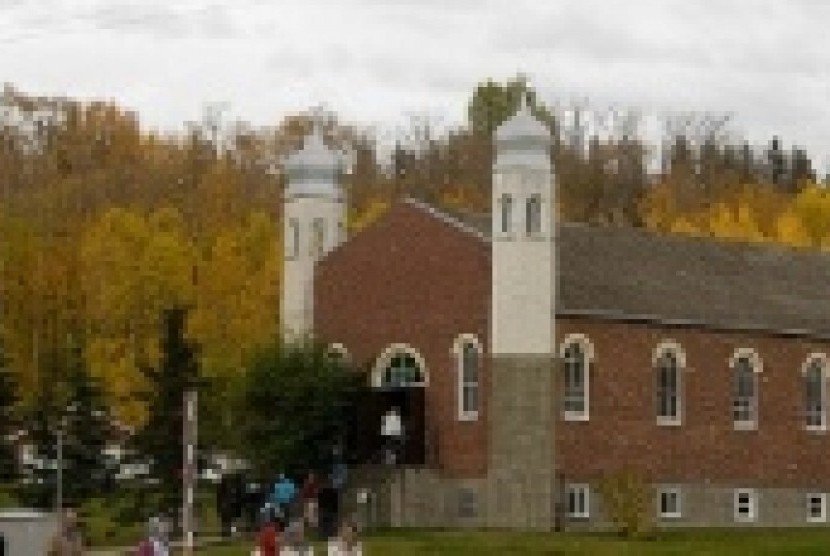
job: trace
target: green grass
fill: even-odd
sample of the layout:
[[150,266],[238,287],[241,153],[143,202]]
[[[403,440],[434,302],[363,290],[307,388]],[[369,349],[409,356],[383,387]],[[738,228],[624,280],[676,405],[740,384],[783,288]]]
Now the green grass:
[[[523,533],[484,531],[393,531],[370,534],[364,538],[364,554],[389,556],[430,555],[478,555],[491,554],[516,555],[522,554],[608,556],[692,555],[725,556],[786,555],[797,556],[830,555],[830,528],[820,529],[754,529],[730,530],[708,529],[658,532],[653,539],[637,540],[624,540],[610,534],[592,533]],[[253,545],[253,540],[240,544],[214,547],[200,551],[200,554],[216,556],[249,555]],[[314,553],[325,555],[322,544]]]

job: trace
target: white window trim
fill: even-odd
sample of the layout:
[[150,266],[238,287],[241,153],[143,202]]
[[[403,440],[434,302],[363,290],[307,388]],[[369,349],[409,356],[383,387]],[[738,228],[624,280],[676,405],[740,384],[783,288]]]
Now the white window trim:
[[[735,522],[744,523],[751,523],[757,521],[758,511],[758,499],[756,489],[735,489],[733,495],[733,517]],[[749,515],[745,516],[741,516],[739,510],[739,500],[742,495],[747,495],[749,498]]]
[[[476,335],[467,333],[457,336],[453,343],[451,354],[455,361],[456,379],[456,387],[457,417],[458,421],[474,421],[478,420],[481,401],[481,380],[483,356],[483,347]],[[478,391],[477,404],[477,409],[473,411],[463,411],[464,378],[463,369],[463,346],[472,344],[476,350],[478,357],[478,363],[476,387]]]
[[760,410],[760,376],[763,371],[763,363],[755,348],[737,348],[730,359],[729,364],[731,384],[731,388],[734,388],[734,379],[735,365],[740,359],[745,358],[749,359],[753,369],[755,384],[754,383],[753,415],[754,419],[750,420],[738,421],[734,420],[734,405],[735,399],[733,390],[730,397],[730,410],[732,414],[733,430],[738,431],[754,431],[758,429],[758,425]]
[[662,341],[657,345],[652,354],[652,372],[656,374],[657,366],[665,353],[672,352],[677,363],[678,378],[677,385],[677,413],[675,417],[656,416],[656,422],[658,426],[681,426],[683,421],[684,407],[685,385],[686,355],[684,350],[678,341],[667,339]]
[[828,429],[828,401],[828,373],[828,360],[827,355],[823,353],[814,352],[809,354],[802,365],[801,370],[802,377],[806,377],[807,372],[814,361],[820,361],[823,368],[823,382],[822,382],[824,401],[824,410],[821,417],[822,421],[820,425],[808,425],[805,418],[804,427],[809,432],[826,432]]
[[[591,493],[589,484],[568,484],[565,489],[567,517],[573,519],[590,519],[590,495]],[[583,494],[584,504],[583,511],[571,511],[570,504],[570,496],[572,492]]]
[[[678,487],[665,487],[659,489],[657,493],[657,513],[661,519],[678,519],[682,518],[682,509],[683,505],[682,498],[682,490]],[[672,512],[662,512],[662,498],[664,494],[669,494],[671,493],[675,494],[677,505],[676,511]]]
[[[812,492],[807,494],[805,498],[806,509],[806,521],[809,523],[825,523],[828,521],[827,500],[827,493],[818,493]],[[811,499],[815,497],[821,498],[821,515],[816,517],[811,515]]]
[[578,343],[582,346],[585,359],[584,379],[585,387],[584,409],[580,412],[570,411],[563,411],[562,414],[565,421],[576,422],[586,422],[590,420],[590,394],[591,372],[594,363],[595,355],[594,347],[591,341],[586,335],[579,333],[573,333],[567,335],[560,344],[559,355],[560,359],[564,362],[565,352],[568,346],[574,343]]
[[383,374],[394,356],[401,354],[409,354],[415,359],[421,370],[424,378],[423,382],[409,385],[412,387],[424,387],[428,386],[429,378],[427,367],[424,359],[418,350],[409,344],[403,343],[393,343],[386,347],[379,357],[377,358],[371,374],[371,385],[375,388],[380,388],[383,384]]

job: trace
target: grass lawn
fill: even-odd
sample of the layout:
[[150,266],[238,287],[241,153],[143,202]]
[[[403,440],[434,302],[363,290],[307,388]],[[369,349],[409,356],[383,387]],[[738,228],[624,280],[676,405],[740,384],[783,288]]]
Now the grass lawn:
[[[830,528],[824,529],[689,530],[657,533],[656,538],[648,540],[627,541],[608,534],[590,533],[531,533],[448,531],[395,531],[376,533],[364,537],[364,552],[367,556],[384,555],[394,556],[423,555],[457,555],[512,554],[618,556],[681,555],[685,554],[737,556],[776,555],[808,556],[813,555],[830,555]],[[199,553],[214,556],[249,555],[253,544],[249,543],[205,549]],[[322,545],[314,552],[318,555],[325,555]]]

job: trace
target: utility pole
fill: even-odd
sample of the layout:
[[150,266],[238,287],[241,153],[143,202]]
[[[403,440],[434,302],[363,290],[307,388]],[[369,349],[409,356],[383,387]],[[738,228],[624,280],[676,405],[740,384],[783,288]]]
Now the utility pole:
[[64,433],[63,428],[63,424],[57,429],[57,467],[56,490],[56,514],[60,517],[62,515],[63,505],[63,437]]
[[184,552],[185,556],[192,556],[194,552],[194,517],[193,513],[194,501],[194,490],[196,474],[197,410],[197,390],[190,385],[184,392],[184,408],[183,437],[184,455],[183,475],[184,483],[183,516]]

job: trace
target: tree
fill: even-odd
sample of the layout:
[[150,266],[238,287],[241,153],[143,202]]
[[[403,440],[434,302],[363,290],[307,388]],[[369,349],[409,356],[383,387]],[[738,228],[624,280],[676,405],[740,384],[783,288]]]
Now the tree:
[[308,469],[324,469],[332,464],[332,448],[346,437],[349,417],[362,383],[362,375],[352,370],[344,360],[331,354],[324,346],[309,342],[286,344],[276,342],[257,353],[246,367],[244,397],[244,437],[243,453],[261,473],[268,475],[278,472],[301,472]]
[[146,423],[134,439],[139,453],[151,460],[151,475],[159,480],[162,510],[170,512],[179,506],[183,449],[183,397],[187,388],[195,385],[199,375],[196,346],[185,338],[185,332],[187,311],[179,306],[164,311],[161,344],[161,360],[156,367],[143,365],[141,369],[149,385],[145,400],[149,400]]
[[620,534],[627,537],[636,537],[648,532],[653,525],[654,509],[654,501],[653,490],[644,480],[641,474],[631,469],[622,469],[603,478],[599,484],[599,488],[607,514],[611,522],[617,527]]
[[64,416],[61,423],[64,432],[63,451],[63,466],[64,496],[67,502],[74,505],[79,505],[110,488],[116,470],[110,466],[105,451],[115,432],[109,410],[106,404],[100,381],[90,374],[83,352],[83,342],[72,340],[68,350],[68,369],[66,382],[67,398],[67,407],[72,408]]
[[19,400],[17,380],[15,374],[5,353],[5,348],[0,338],[0,484],[13,482],[16,478],[18,470],[16,448],[12,438],[16,431],[18,424],[16,417],[16,411]]
[[468,119],[473,132],[482,135],[491,136],[495,129],[511,116],[517,110],[520,105],[522,95],[526,95],[531,112],[550,126],[552,133],[555,133],[555,123],[552,115],[548,109],[537,101],[535,91],[529,86],[527,77],[523,75],[518,76],[504,84],[497,83],[490,78],[477,86],[468,105]]

